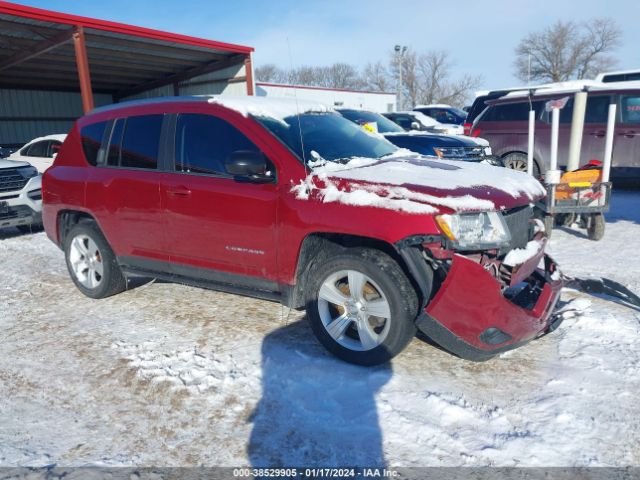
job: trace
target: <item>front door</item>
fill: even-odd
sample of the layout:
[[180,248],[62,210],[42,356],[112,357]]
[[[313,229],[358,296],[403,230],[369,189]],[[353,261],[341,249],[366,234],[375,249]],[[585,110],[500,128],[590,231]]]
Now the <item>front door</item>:
[[206,279],[236,283],[245,281],[259,285],[262,279],[276,280],[276,210],[278,195],[275,171],[271,171],[274,181],[267,183],[254,183],[238,181],[226,172],[225,161],[235,151],[259,151],[255,144],[235,126],[221,118],[207,114],[187,113],[177,116],[175,124],[174,171],[166,175],[162,185],[162,194],[168,227],[167,235],[170,257],[175,274],[187,276],[201,276]]

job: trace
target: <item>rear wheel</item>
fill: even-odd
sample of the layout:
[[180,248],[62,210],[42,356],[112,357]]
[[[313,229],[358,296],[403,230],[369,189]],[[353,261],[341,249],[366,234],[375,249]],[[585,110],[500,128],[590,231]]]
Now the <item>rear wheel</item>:
[[600,213],[591,214],[588,221],[587,232],[589,240],[597,241],[603,238],[605,231],[605,219],[604,214]]
[[[514,169],[518,171],[527,172],[527,163],[528,159],[527,155],[519,152],[515,152],[507,155],[502,159],[506,168]],[[540,169],[534,159],[533,168],[533,176],[537,178],[540,177]]]
[[84,222],[74,226],[65,237],[65,243],[64,247],[67,266],[71,277],[75,284],[82,293],[91,298],[104,298],[124,291],[126,287],[126,280],[109,245],[97,226],[92,222]]
[[415,320],[418,302],[415,290],[398,264],[386,254],[376,250],[356,248],[348,250],[317,266],[310,274],[306,298],[307,314],[316,337],[333,354],[348,362],[363,365],[377,365],[388,361],[404,349],[416,333]]

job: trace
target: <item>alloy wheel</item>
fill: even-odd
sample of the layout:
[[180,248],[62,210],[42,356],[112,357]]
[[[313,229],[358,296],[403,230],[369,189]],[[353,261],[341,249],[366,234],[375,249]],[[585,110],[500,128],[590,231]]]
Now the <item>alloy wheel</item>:
[[391,323],[391,311],[389,303],[381,289],[370,277],[356,270],[343,270],[332,274],[322,282],[318,295],[318,309],[321,321],[328,334],[340,345],[353,351],[365,351],[373,349],[380,345],[388,335]]
[[102,281],[104,269],[102,255],[96,243],[87,235],[76,235],[71,242],[69,252],[69,259],[72,271],[78,281],[85,287],[89,289],[94,289],[98,287]]

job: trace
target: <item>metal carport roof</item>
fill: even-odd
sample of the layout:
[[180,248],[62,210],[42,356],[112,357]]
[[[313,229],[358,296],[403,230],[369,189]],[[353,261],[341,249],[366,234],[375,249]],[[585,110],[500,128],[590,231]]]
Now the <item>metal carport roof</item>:
[[124,24],[56,12],[0,1],[0,88],[70,91],[81,91],[84,111],[93,109],[93,92],[111,94],[115,100],[172,84],[177,95],[179,83],[194,77],[244,63],[246,67],[247,94],[253,95],[251,55],[254,49],[250,47],[215,41]]

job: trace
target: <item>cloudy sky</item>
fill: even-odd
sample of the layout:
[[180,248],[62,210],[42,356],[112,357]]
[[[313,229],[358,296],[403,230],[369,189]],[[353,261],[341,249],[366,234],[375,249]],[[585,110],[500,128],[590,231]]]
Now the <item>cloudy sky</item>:
[[514,47],[528,31],[541,29],[559,19],[579,21],[601,16],[610,16],[617,20],[624,33],[623,46],[616,52],[621,69],[640,68],[640,0],[449,0],[445,1],[365,0],[264,0],[137,0],[79,1],[67,0],[27,0],[19,2],[28,5],[252,46],[256,49],[255,64],[275,63],[281,67],[328,64],[340,61],[362,66],[370,61],[385,60],[395,44],[406,45],[419,52],[434,49],[447,49],[455,63],[455,73],[481,74],[484,79],[483,88],[497,88],[520,83],[513,76]]

